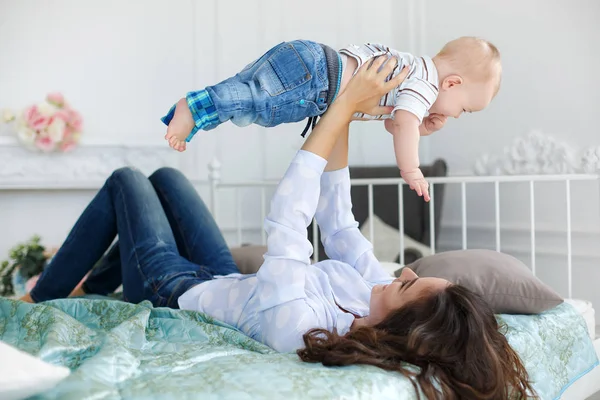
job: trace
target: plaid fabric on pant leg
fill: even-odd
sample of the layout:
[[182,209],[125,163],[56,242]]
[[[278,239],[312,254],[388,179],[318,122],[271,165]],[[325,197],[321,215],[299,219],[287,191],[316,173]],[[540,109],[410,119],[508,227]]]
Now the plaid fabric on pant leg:
[[[210,127],[210,126],[219,124],[218,114],[211,98],[206,90],[201,90],[194,92],[189,92],[186,96],[187,103],[195,123],[195,125],[190,134],[186,139],[186,143],[191,140],[198,130]],[[176,106],[174,104],[169,111],[161,120],[164,124],[168,125],[173,118]]]

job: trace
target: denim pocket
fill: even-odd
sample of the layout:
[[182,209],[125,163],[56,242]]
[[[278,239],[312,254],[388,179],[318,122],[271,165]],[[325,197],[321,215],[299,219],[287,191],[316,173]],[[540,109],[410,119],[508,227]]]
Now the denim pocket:
[[266,60],[258,67],[254,75],[254,79],[258,82],[262,90],[263,90],[273,97],[294,89],[312,79],[312,77],[306,65],[292,43],[286,43],[279,48]]
[[301,102],[296,101],[293,103],[289,103],[276,106],[273,107],[271,113],[271,118],[267,127],[272,127],[284,123],[298,122],[313,116],[321,115],[327,107],[325,106],[321,107],[315,102],[306,100]]

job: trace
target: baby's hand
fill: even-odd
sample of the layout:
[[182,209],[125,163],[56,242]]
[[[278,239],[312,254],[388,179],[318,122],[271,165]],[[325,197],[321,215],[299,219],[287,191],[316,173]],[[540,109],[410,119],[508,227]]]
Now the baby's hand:
[[408,171],[401,171],[401,176],[406,182],[412,190],[415,190],[418,195],[424,197],[424,200],[428,202],[430,198],[428,190],[429,185],[425,179],[420,169],[416,167],[416,169]]
[[423,119],[422,123],[419,128],[420,136],[427,136],[441,129],[445,124],[447,120],[447,117],[441,114],[434,114],[429,115]]
[[170,122],[167,129],[167,133],[164,138],[168,140],[170,147],[180,152],[185,151],[186,147],[185,139],[189,136],[194,126],[194,122],[193,117],[189,109],[186,99],[182,98],[177,103],[173,118]]

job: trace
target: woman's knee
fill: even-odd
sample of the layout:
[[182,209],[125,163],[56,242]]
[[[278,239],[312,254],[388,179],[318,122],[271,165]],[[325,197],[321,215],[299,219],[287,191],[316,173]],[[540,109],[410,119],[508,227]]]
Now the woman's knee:
[[152,186],[145,175],[141,171],[136,168],[132,167],[122,167],[115,170],[107,180],[108,187],[119,187],[126,186],[130,188],[135,188],[139,191],[140,190],[151,190]]
[[136,168],[127,166],[128,167],[122,167],[115,170],[113,172],[109,178],[109,180],[117,180],[121,181],[126,180],[139,179],[141,178],[146,179],[142,172]]
[[169,178],[177,176],[178,177],[185,177],[183,173],[177,169],[176,168],[168,167],[161,167],[152,173],[149,178],[150,180],[163,178],[164,177]]
[[169,187],[176,183],[177,185],[188,184],[191,186],[191,184],[187,178],[182,172],[175,168],[169,167],[162,167],[150,175],[149,179],[152,184],[155,188],[159,186],[162,187]]

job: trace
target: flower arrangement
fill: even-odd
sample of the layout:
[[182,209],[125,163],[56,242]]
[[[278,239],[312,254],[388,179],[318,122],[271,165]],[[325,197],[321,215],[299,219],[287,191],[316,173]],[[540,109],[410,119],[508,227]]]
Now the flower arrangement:
[[3,261],[0,265],[0,296],[23,295],[31,289],[28,284],[31,279],[39,275],[45,267],[48,261],[54,254],[56,250],[48,251],[40,242],[41,240],[39,236],[34,236],[26,242],[18,244],[9,250],[9,260]]
[[79,142],[82,130],[82,116],[68,104],[61,93],[49,93],[44,101],[29,106],[15,116],[11,111],[5,111],[3,117],[5,123],[15,122],[16,128],[16,134],[20,142],[28,148],[45,152],[51,152],[55,151],[66,152],[74,149]]

